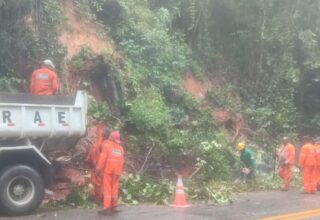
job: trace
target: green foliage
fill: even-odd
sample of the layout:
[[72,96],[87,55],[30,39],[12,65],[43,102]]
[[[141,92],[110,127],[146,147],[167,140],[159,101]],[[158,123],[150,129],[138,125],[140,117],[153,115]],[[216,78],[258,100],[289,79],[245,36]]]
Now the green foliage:
[[[225,142],[227,138],[226,132],[219,131],[216,127],[209,112],[201,112],[198,107],[199,103],[184,92],[181,86],[181,74],[191,69],[201,74],[201,69],[196,61],[192,60],[191,52],[185,40],[185,35],[172,27],[173,19],[177,15],[177,11],[171,8],[161,7],[161,4],[153,3],[159,7],[150,7],[149,2],[144,0],[134,1],[130,0],[112,1],[107,0],[98,14],[101,21],[111,26],[110,34],[119,46],[122,53],[125,57],[124,70],[128,74],[122,74],[120,80],[124,80],[126,85],[126,103],[123,109],[127,123],[125,128],[131,132],[134,131],[134,137],[130,138],[130,143],[134,149],[131,153],[138,154],[144,150],[153,147],[160,151],[158,156],[165,158],[166,163],[176,166],[183,166],[182,161],[189,157],[194,158],[202,152],[198,149],[200,142],[216,140],[220,142]],[[222,175],[223,171],[229,173],[229,165],[224,166],[221,162],[224,158],[229,164],[233,158],[223,154],[221,150],[213,150],[214,160],[213,168],[204,175],[207,179],[214,178],[222,178],[228,175]],[[112,8],[116,11],[107,11]]]
[[174,185],[167,180],[159,180],[157,181],[149,179],[144,176],[130,174],[125,176],[121,182],[120,193],[120,202],[126,204],[137,204],[140,202],[154,202],[158,204],[167,204],[169,203],[174,191]]
[[87,209],[91,208],[91,209],[95,207],[96,205],[89,197],[91,189],[90,189],[89,185],[87,185],[82,187],[74,186],[73,185],[71,192],[68,196],[65,201],[50,201],[49,206],[55,208],[53,207],[65,208],[63,207],[82,208],[87,208]]
[[147,132],[150,131],[154,131],[168,127],[170,121],[169,114],[169,109],[165,104],[161,95],[156,89],[150,89],[145,92],[144,96],[139,96],[135,99],[134,99],[130,105],[130,109],[128,113],[128,119],[138,130]]
[[48,58],[53,60],[58,72],[62,70],[61,64],[64,58],[67,53],[66,49],[59,44],[58,39],[59,33],[58,28],[62,26],[64,22],[64,18],[62,8],[59,1],[51,0],[43,1],[39,0],[35,0],[34,11],[35,11],[34,18],[36,30],[34,33],[34,37],[36,41],[36,46],[38,46],[39,50],[37,53],[37,57],[38,62]]
[[209,180],[214,178],[221,179],[229,179],[232,168],[232,164],[230,164],[230,161],[235,161],[236,159],[234,154],[225,146],[223,146],[215,141],[210,142],[204,142],[200,143],[197,150],[198,150],[197,166],[202,167],[199,173],[199,177],[205,180]]
[[102,11],[102,7],[105,0],[89,0],[91,1],[85,0],[76,0],[74,1],[75,3],[77,8],[77,12],[79,16],[84,16],[92,20],[96,20],[97,19],[96,14],[97,12]]
[[89,196],[90,188],[87,186],[81,188],[77,187],[74,187],[72,191],[65,202],[66,204],[70,204],[72,207],[83,208],[92,208],[95,206],[93,202],[91,201],[90,200]]
[[233,198],[236,192],[239,192],[239,188],[229,182],[228,182],[209,181],[204,184],[195,183],[191,183],[191,187],[187,187],[187,193],[190,199],[198,201],[202,201],[210,203],[219,204],[229,204],[233,202]]
[[43,2],[41,6],[44,13],[46,13],[46,17],[42,22],[47,25],[46,26],[51,33],[54,34],[56,33],[56,29],[57,25],[62,23],[63,21],[63,12],[61,6],[57,1],[52,0],[48,0],[44,2]]
[[170,107],[169,112],[170,110],[170,121],[174,124],[172,125],[178,126],[182,125],[187,121],[188,117],[185,110],[179,106],[177,105],[178,106],[174,106]]
[[[227,83],[208,92],[207,101],[210,107],[225,109],[240,113],[248,122],[249,126],[258,133],[258,141],[265,141],[261,135],[268,133],[275,140],[281,135],[296,132],[296,124],[316,133],[320,126],[319,103],[319,55],[320,29],[319,2],[311,0],[300,1],[254,0],[160,0],[75,0],[77,12],[95,21],[104,23],[119,50],[116,56],[104,54],[101,63],[115,79],[116,85],[124,83],[125,99],[120,114],[128,124],[122,129],[128,132],[128,150],[136,156],[153,147],[157,152],[156,162],[169,167],[166,173],[172,173],[185,164],[200,169],[196,176],[198,183],[190,183],[189,192],[192,198],[210,201],[221,202],[231,201],[231,191],[236,190],[232,184],[221,184],[213,180],[228,179],[238,164],[238,159],[232,150],[226,146],[231,137],[231,132],[216,125],[213,121],[211,112],[201,111],[198,102],[184,92],[180,82],[182,74],[190,71],[199,76],[204,70],[209,77],[221,79]],[[30,73],[36,63],[44,58],[52,58],[58,67],[67,52],[57,42],[59,34],[57,28],[64,20],[60,2],[55,0],[0,0],[0,89],[9,90],[22,84],[20,77]],[[167,203],[172,195],[172,185],[166,180],[157,181],[138,175],[130,175],[122,181],[122,201],[126,203],[149,202],[157,198],[158,203]],[[86,73],[90,65],[88,61],[96,61],[89,47],[84,46],[71,62],[73,69],[80,73]],[[112,116],[107,104],[98,102],[94,99],[90,101],[89,114],[98,121],[113,121]],[[279,181],[267,176],[258,178],[256,189],[272,189],[278,187]],[[77,192],[68,201],[80,207],[87,198],[81,192]],[[200,185],[204,180],[208,186]]]
[[6,75],[18,71],[17,67],[22,65],[29,61],[35,56],[35,52],[33,48],[36,42],[33,36],[28,27],[25,23],[25,18],[32,11],[33,5],[35,1],[23,0],[13,1],[7,0],[2,2],[0,6],[0,30],[1,28],[0,37],[0,61],[0,75]]
[[211,105],[215,108],[222,108],[236,112],[242,111],[241,110],[242,104],[240,98],[235,95],[235,91],[231,91],[233,90],[232,86],[224,88],[218,88],[210,89],[207,94],[206,99],[209,103]]
[[58,1],[52,0],[45,1],[35,0],[22,0],[10,1],[4,0],[0,6],[0,27],[1,31],[0,36],[0,45],[1,49],[0,54],[0,75],[4,75],[11,77],[9,74],[20,76],[26,78],[41,61],[46,58],[54,59],[57,68],[65,55],[65,50],[58,45],[57,40],[56,26],[62,21],[62,11]]
[[320,73],[318,69],[314,70],[315,71],[310,71],[303,76],[299,84],[298,90],[297,101],[299,108],[298,108],[300,113],[299,122],[303,125],[300,128],[301,133],[308,135],[312,132],[315,136],[320,130],[320,99],[319,95],[320,89]]
[[[144,176],[130,174],[124,177],[121,181],[120,194],[120,203],[127,204],[132,204],[136,205],[142,202],[154,202],[157,204],[169,204],[174,198],[175,188],[174,183],[170,182],[167,180],[157,180],[159,181],[152,180]],[[252,190],[252,188],[248,188],[247,184],[234,184],[230,182],[216,181],[208,181],[203,184],[203,182],[198,182],[185,180],[184,182],[185,190],[189,200],[206,202],[216,204],[225,204],[233,202],[233,198],[235,194],[243,191]]]
[[113,26],[112,25],[111,33],[130,63],[133,73],[139,75],[139,80],[141,84],[155,86],[161,88],[171,82],[179,79],[180,74],[190,68],[191,59],[190,55],[191,53],[186,44],[184,44],[182,36],[178,33],[171,32],[170,27],[172,19],[170,12],[166,8],[161,8],[153,12],[148,7],[148,2],[143,0],[134,1],[130,0],[117,1],[121,7],[121,21]]
[[0,91],[12,91],[20,87],[24,84],[25,84],[25,80],[22,79],[15,76],[13,75],[15,74],[12,74],[8,76],[4,76],[0,77]]
[[83,46],[79,52],[79,53],[72,57],[71,64],[75,71],[79,72],[77,73],[82,73],[88,70],[87,64],[88,66],[88,60],[89,62],[93,60],[94,56],[91,49],[87,46]]
[[[283,181],[276,173],[275,176],[274,176],[270,174],[261,174],[257,175],[256,179],[256,183],[252,189],[246,189],[246,191],[266,190],[277,190],[281,189],[283,182],[281,181]],[[292,170],[292,176],[290,184],[290,187],[294,189],[300,189],[300,188],[302,184],[301,173],[299,169],[295,167]]]
[[[320,62],[316,59],[319,55],[320,29],[318,25],[320,18],[318,12],[320,5],[317,1],[305,1],[247,0],[228,0],[224,1],[216,0],[208,1],[180,0],[176,1],[165,0],[161,1],[150,1],[155,10],[164,7],[171,11],[172,25],[176,30],[183,30],[187,40],[192,48],[194,57],[202,63],[210,75],[221,77],[229,82],[233,82],[234,91],[240,94],[247,117],[251,119],[250,124],[260,130],[265,130],[272,135],[276,136],[288,133],[296,132],[297,111],[301,113],[299,125],[302,131],[308,128],[307,132],[318,128],[316,115],[310,109],[318,110],[319,103],[317,98],[313,98],[318,92],[317,88],[310,93],[310,84],[304,79],[310,77],[310,71],[318,71]],[[221,107],[230,107],[227,97],[214,90],[210,95],[211,100]],[[301,80],[298,91],[297,87],[299,80]]]
[[91,97],[89,101],[88,114],[93,117],[96,121],[103,121],[107,122],[109,118],[110,114],[108,113],[110,112],[109,108],[107,104],[103,102],[104,103],[98,103],[95,99]]

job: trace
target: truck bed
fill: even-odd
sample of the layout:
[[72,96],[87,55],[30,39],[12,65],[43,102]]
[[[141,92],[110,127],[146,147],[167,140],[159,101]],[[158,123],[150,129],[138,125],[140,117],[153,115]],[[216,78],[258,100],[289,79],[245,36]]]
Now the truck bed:
[[13,138],[19,139],[24,138],[48,138],[53,139],[71,137],[80,137],[85,133],[86,129],[87,97],[86,93],[83,91],[78,91],[75,96],[42,96],[26,94],[0,93],[0,140],[12,139]]
[[75,104],[76,96],[63,96],[59,95],[51,96],[44,96],[34,95],[23,93],[14,93],[0,92],[0,103],[10,103],[37,104],[44,105],[42,104],[53,105],[73,105]]

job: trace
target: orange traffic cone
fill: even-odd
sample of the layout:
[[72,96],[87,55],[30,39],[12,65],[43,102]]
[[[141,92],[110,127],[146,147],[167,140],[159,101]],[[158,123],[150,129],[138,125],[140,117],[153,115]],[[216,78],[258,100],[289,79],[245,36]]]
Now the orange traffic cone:
[[181,174],[180,176],[179,174],[178,177],[176,188],[175,198],[174,203],[169,206],[173,207],[180,208],[191,207],[189,206],[191,205],[187,204],[185,196],[183,183]]

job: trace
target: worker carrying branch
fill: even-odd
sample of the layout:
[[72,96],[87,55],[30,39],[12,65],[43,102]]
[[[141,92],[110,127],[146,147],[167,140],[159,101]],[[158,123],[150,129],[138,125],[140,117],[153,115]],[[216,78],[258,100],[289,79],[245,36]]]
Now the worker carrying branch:
[[282,190],[286,191],[289,190],[290,185],[292,168],[294,164],[295,158],[295,148],[289,141],[288,137],[284,137],[281,144],[277,154],[278,168],[278,173],[281,179],[283,179],[283,183]]
[[56,94],[59,88],[59,84],[58,82],[57,75],[54,71],[55,67],[52,61],[47,59],[45,60],[44,60],[42,64],[42,68],[35,70],[32,74],[30,82],[30,92],[31,94],[40,95],[52,95]]
[[253,184],[255,180],[255,172],[256,162],[254,158],[253,153],[247,148],[243,142],[241,142],[237,144],[237,150],[240,151],[241,155],[240,154],[240,159],[243,163],[246,166],[241,169],[241,173],[246,177],[246,182],[250,184]]
[[110,136],[109,141],[107,140],[108,134],[106,130],[105,130],[103,135],[105,139],[102,145],[102,151],[99,158],[97,166],[97,173],[101,175],[103,171],[103,198],[104,196],[103,209],[98,213],[103,214],[108,214],[111,212],[118,212],[117,208],[118,204],[118,199],[119,179],[122,173],[124,160],[124,152],[123,148],[120,144],[120,133],[117,131],[112,132]]

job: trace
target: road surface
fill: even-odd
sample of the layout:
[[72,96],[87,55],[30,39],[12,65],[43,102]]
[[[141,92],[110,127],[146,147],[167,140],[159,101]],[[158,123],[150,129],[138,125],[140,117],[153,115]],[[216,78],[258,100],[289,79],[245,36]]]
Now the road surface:
[[308,195],[302,194],[297,191],[279,192],[259,192],[240,195],[236,201],[230,205],[217,206],[200,204],[194,204],[189,208],[179,209],[166,206],[146,205],[133,206],[129,207],[122,206],[120,213],[110,216],[101,216],[97,214],[97,210],[93,209],[72,209],[37,213],[33,215],[16,218],[1,217],[0,220],[25,220],[44,219],[61,220],[66,219],[87,220],[85,219],[94,220],[106,219],[111,220],[186,220],[246,220],[254,220],[258,219],[265,220],[274,220],[285,219],[289,220],[308,219],[320,219],[320,193],[313,195]]

